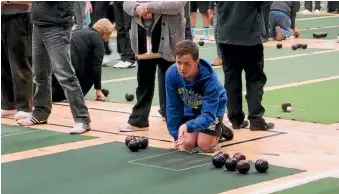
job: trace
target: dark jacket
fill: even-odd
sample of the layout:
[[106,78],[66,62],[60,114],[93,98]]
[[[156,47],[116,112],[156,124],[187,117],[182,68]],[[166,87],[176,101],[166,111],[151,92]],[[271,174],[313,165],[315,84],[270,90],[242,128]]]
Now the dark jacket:
[[265,28],[265,26],[261,16],[261,7],[271,3],[272,2],[262,2],[240,1],[219,1],[217,13],[218,13],[218,21],[223,21],[218,23],[217,31],[218,35],[218,42],[220,43],[236,45],[243,45],[248,46],[253,45],[262,44],[262,40],[261,36]]
[[71,49],[71,54],[72,64],[76,72],[76,75],[81,83],[88,82],[91,86],[93,83],[96,90],[101,90],[101,75],[102,71],[101,67],[104,55],[105,55],[103,38],[99,32],[92,28],[80,30],[72,32]]
[[74,2],[72,1],[34,1],[32,2],[31,13],[31,20],[33,24],[39,25],[60,26],[69,26],[73,25],[74,6]]
[[296,14],[299,10],[300,8],[300,2],[298,1],[274,1],[272,5],[271,6],[270,11],[280,11],[288,15],[291,19],[291,28],[293,29],[295,28],[295,24]]

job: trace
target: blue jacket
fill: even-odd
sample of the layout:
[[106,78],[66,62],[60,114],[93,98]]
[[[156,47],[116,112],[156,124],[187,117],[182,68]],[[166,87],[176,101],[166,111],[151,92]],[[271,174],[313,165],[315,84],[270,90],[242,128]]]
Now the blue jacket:
[[167,127],[171,136],[176,140],[178,135],[178,130],[182,122],[183,116],[194,116],[196,118],[186,122],[189,134],[191,132],[198,132],[204,129],[208,129],[211,124],[215,122],[217,116],[223,116],[225,112],[227,100],[226,91],[218,79],[217,75],[210,64],[204,60],[200,58],[199,68],[199,72],[195,81],[189,83],[181,76],[177,69],[176,64],[172,65],[166,72],[166,95]]

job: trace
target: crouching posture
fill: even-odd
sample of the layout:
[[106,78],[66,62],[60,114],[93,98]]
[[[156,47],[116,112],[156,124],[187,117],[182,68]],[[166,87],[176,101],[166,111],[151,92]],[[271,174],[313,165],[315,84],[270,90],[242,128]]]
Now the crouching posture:
[[202,152],[213,152],[219,149],[218,143],[220,138],[223,137],[227,140],[233,139],[233,132],[223,124],[223,118],[227,102],[226,91],[219,81],[215,72],[210,64],[204,60],[199,58],[199,50],[195,43],[189,40],[179,42],[175,47],[174,54],[176,58],[176,64],[172,65],[166,73],[166,99],[167,125],[170,135],[174,138],[176,150],[195,152],[194,150]]

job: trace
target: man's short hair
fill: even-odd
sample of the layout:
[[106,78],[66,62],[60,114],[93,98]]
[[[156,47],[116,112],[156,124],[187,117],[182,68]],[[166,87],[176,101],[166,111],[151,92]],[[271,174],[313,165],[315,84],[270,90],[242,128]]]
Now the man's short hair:
[[99,20],[93,25],[93,28],[97,30],[99,32],[103,34],[112,34],[114,29],[114,27],[112,23],[107,19],[105,18],[103,18]]
[[183,40],[185,41],[181,41],[176,44],[174,50],[174,56],[180,56],[188,54],[190,54],[195,62],[197,60],[199,59],[199,50],[197,46],[193,41],[189,40]]

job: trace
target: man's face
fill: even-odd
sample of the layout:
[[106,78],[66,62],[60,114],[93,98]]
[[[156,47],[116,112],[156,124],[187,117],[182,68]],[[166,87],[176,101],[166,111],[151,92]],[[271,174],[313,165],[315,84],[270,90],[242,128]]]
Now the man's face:
[[184,78],[188,78],[196,75],[197,70],[198,66],[199,60],[194,61],[192,56],[191,54],[188,54],[184,55],[177,55],[176,58],[176,62],[178,71],[182,77],[183,76]]

